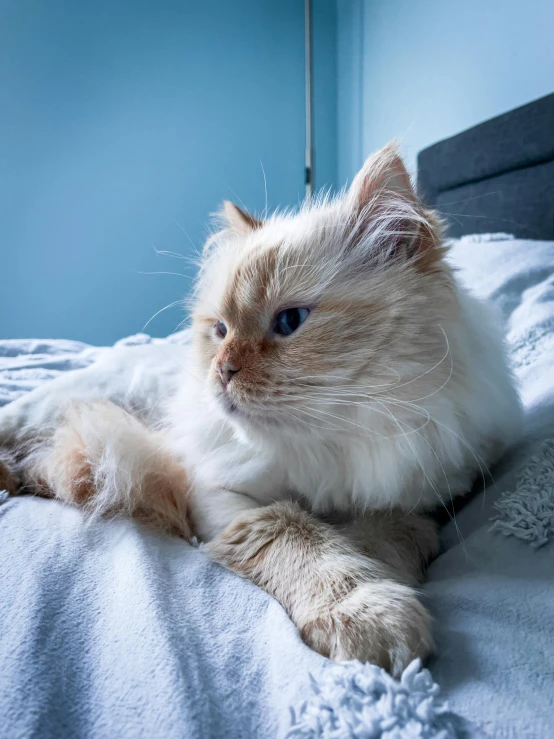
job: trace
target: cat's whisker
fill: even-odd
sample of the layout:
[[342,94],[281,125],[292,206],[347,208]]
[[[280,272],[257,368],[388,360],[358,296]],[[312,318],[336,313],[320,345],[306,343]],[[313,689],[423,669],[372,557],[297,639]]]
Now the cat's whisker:
[[[346,381],[349,383],[348,387],[352,386],[353,381],[351,376],[324,374],[313,374],[311,375],[305,375],[293,378],[293,381],[309,379],[323,380],[334,379],[341,379]],[[396,375],[399,380],[401,379],[400,374],[392,368],[382,363],[371,360],[374,367],[384,367],[388,371]]]
[[321,430],[327,430],[317,425],[311,424],[307,421],[294,415],[291,411],[286,411],[286,414],[292,417],[296,421],[314,430],[315,430],[317,436],[321,439],[323,438],[319,432]]
[[[373,403],[390,403],[411,411],[425,417],[425,423],[421,426],[414,428],[409,425],[410,431],[407,433],[417,433],[427,426],[431,422],[439,426],[457,438],[472,456],[478,467],[482,480],[484,492],[486,488],[486,483],[485,472],[492,482],[495,482],[489,468],[485,465],[482,459],[463,437],[445,424],[439,421],[432,416],[427,409],[417,406],[413,402],[390,397],[382,399],[372,398],[371,402],[358,402],[354,401],[338,400],[329,394],[327,399],[330,404],[334,403],[338,405],[349,405],[357,407],[363,407]],[[376,408],[372,408],[372,412],[378,412]],[[383,437],[381,438],[396,438],[395,436],[391,437]],[[436,393],[431,393],[427,398]]]
[[343,385],[336,385],[320,386],[309,383],[304,383],[293,381],[289,382],[289,387],[309,388],[312,393],[334,393],[335,395],[358,396],[372,397],[372,393],[363,393],[369,389],[375,389],[380,391],[384,388],[389,389],[396,389],[395,383],[382,383],[371,385],[358,385],[353,384]]
[[182,304],[182,300],[176,300],[157,311],[143,326],[142,331],[144,331],[149,324],[160,314],[164,311]]
[[185,236],[189,242],[200,263],[204,262],[203,261],[203,257],[202,253],[195,244],[192,239],[188,233],[182,225],[177,219],[174,219],[174,222]]
[[[429,442],[423,435],[416,431],[416,433],[427,446],[435,458],[443,475],[452,506],[452,514],[448,509],[435,485],[431,485],[432,489],[454,526],[461,546],[467,557],[467,551],[465,547],[465,543],[457,522],[452,491],[446,471],[443,464],[438,455]],[[423,486],[419,498],[407,515],[415,510],[419,504],[424,490]],[[429,477],[425,474],[426,479],[430,483]],[[423,466],[421,466],[422,472],[424,472]]]
[[[452,520],[460,539],[460,543],[463,547],[463,542],[455,516],[455,511],[452,515],[443,500],[437,487],[433,481],[429,477],[422,461],[420,457],[405,433],[402,433],[413,454],[414,458],[431,490],[434,492],[439,502],[445,510],[450,519]],[[452,493],[444,467],[438,456],[429,443],[423,436],[416,431],[417,435],[423,439],[439,463],[441,469],[447,481],[448,490],[452,502],[453,502]],[[398,426],[400,431],[403,431],[401,424],[397,417],[384,406],[386,410],[390,413],[391,418]],[[412,510],[418,505],[416,504]],[[423,494],[423,488],[421,494]]]
[[[314,413],[318,414],[318,411],[313,409],[307,410],[301,406],[295,406],[294,410],[305,414],[317,420],[324,420],[319,418]],[[326,427],[319,426],[320,430],[339,431],[344,430],[339,426],[335,424]]]
[[[382,439],[389,440],[396,438],[399,435],[385,435],[378,432],[368,426],[363,426],[348,418],[342,417],[323,410],[310,407],[311,412],[317,413],[337,419],[345,423],[360,429]],[[412,429],[409,433],[413,431],[421,430],[423,428],[429,423],[429,418],[427,421],[416,429]],[[384,412],[372,407],[370,410],[381,415],[385,415]],[[353,433],[351,428],[338,428],[337,430]]]
[[265,170],[262,162],[260,159],[260,166],[262,170],[264,186],[264,190],[265,202],[264,210],[262,216],[262,220],[266,219],[268,212],[268,197],[267,180]]
[[432,393],[420,399],[422,400],[431,397],[439,392],[447,385],[451,378],[453,373],[453,361],[450,349],[448,338],[441,325],[438,325],[443,334],[447,345],[445,354],[435,365],[419,376],[399,385],[394,388],[396,390],[402,387],[404,387],[411,383],[419,380],[436,369],[450,356],[451,362],[450,369],[448,377],[442,385]]
[[[458,440],[465,445],[468,450],[474,455],[474,459],[478,464],[483,462],[482,458],[478,455],[472,447],[468,445],[466,440],[456,432],[445,424],[439,421],[431,416],[431,420],[437,425],[445,429],[450,433],[455,435]],[[426,410],[409,401],[406,401],[390,399],[389,402],[410,408],[415,412],[423,412],[428,413]],[[485,470],[491,479],[492,481],[492,475],[489,469],[485,465]]]
[[292,381],[290,384],[298,387],[309,388],[314,392],[334,392],[335,394],[354,395],[362,394],[359,392],[368,388],[376,389],[387,388],[391,389],[396,387],[394,383],[384,383],[372,385],[359,386],[353,385],[341,385],[324,387]]
[[180,321],[175,328],[174,328],[172,333],[175,333],[188,323],[190,322],[190,316],[186,316]]
[[[448,426],[435,418],[431,417],[432,422],[457,438],[472,456],[478,467],[482,479],[483,487],[483,492],[485,492],[487,485],[485,476],[485,472],[491,483],[494,484],[494,476],[482,458],[468,442],[463,437]],[[403,405],[411,406],[414,412],[421,412],[423,409],[408,402],[402,401],[396,401],[390,400],[389,402],[397,403]]]
[[187,260],[186,256],[179,253],[167,250],[160,250],[153,246],[154,252],[159,256],[167,256],[173,258],[181,259],[183,260]]
[[168,250],[160,250],[153,246],[154,251],[157,256],[164,256],[179,259],[197,268],[201,265],[201,256],[191,256]]
[[[411,399],[404,399],[404,402],[417,402],[428,399],[436,395],[447,386],[452,377],[454,368],[450,352],[448,355],[451,359],[451,364],[448,376],[441,385],[432,392],[419,398]],[[365,397],[375,399],[378,397],[382,400],[386,401],[389,400],[400,400],[395,398],[390,398],[379,393],[369,394]],[[415,378],[401,385],[390,387],[393,391],[408,384],[419,378]],[[440,361],[444,361],[445,357]]]
[[[431,393],[414,400],[423,400],[431,397],[439,392],[447,385],[451,378],[453,373],[453,363],[448,338],[443,328],[439,325],[446,342],[446,351],[442,358],[432,366],[419,375],[399,384],[390,384],[382,386],[376,385],[372,386],[368,385],[363,386],[353,383],[343,386],[330,386],[326,388],[313,388],[314,392],[325,390],[329,392],[344,392],[344,387],[351,391],[348,394],[360,394],[359,390],[370,388],[387,387],[392,390],[397,390],[421,379],[435,370],[449,357],[451,358],[450,370],[447,378],[440,387],[436,389]],[[341,379],[348,380],[349,378],[343,376],[321,375],[312,375],[293,379],[292,383],[302,386],[298,381],[304,379]],[[374,397],[378,395],[382,397],[378,392],[373,394],[369,394],[365,397]],[[308,384],[303,386],[310,387]]]
[[[435,487],[434,490],[435,493],[453,524],[457,533],[460,544],[467,555],[463,538],[457,522],[453,496],[448,476],[441,460],[436,451],[429,442],[423,435],[416,431],[416,433],[429,449],[436,460],[442,473],[450,500],[452,507],[452,515]],[[415,511],[415,506],[411,509]]]

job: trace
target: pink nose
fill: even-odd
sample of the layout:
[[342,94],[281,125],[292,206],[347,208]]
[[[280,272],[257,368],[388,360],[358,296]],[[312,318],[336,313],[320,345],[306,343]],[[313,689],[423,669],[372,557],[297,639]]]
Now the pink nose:
[[235,374],[241,369],[236,365],[228,361],[218,364],[218,370],[223,386],[226,387],[229,383]]

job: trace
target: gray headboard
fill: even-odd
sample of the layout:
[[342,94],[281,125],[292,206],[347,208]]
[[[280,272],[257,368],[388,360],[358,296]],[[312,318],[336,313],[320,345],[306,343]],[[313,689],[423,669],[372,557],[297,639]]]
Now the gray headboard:
[[521,238],[554,240],[554,93],[492,119],[421,151],[418,156],[418,188],[425,202],[440,211],[449,223],[449,236],[456,237],[470,233],[507,232]]

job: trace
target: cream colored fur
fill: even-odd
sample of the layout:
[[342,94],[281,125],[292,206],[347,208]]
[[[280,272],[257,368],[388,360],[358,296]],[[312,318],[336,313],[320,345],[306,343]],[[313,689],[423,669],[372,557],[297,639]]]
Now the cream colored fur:
[[[206,549],[216,560],[270,592],[287,610],[307,643],[321,653],[334,659],[357,659],[374,661],[396,675],[416,656],[427,654],[432,645],[429,629],[429,617],[413,590],[403,581],[415,582],[405,572],[405,565],[397,569],[396,551],[387,557],[378,540],[374,542],[374,556],[364,555],[347,536],[304,511],[296,504],[284,502],[257,509],[243,516],[207,545]],[[418,527],[416,517],[396,517],[384,523],[409,539],[412,527]],[[414,548],[408,547],[402,552],[408,561],[415,560],[420,567],[425,561]],[[426,557],[434,553],[435,535],[432,526],[426,533]]]
[[[297,214],[275,214],[262,223],[227,204],[222,228],[208,241],[193,303],[194,346],[183,360],[184,373],[167,397],[158,424],[150,414],[146,426],[118,407],[104,402],[73,406],[60,421],[59,394],[44,395],[39,414],[28,399],[0,414],[0,440],[18,450],[18,467],[23,481],[85,506],[90,512],[135,514],[187,537],[189,522],[213,558],[266,589],[285,606],[307,643],[330,657],[370,659],[397,674],[414,655],[426,655],[430,649],[429,618],[413,590],[436,546],[435,530],[420,515],[467,491],[519,434],[520,409],[495,315],[460,286],[448,264],[438,217],[419,202],[394,147],[387,147],[368,160],[346,195],[305,204]],[[273,328],[278,311],[299,306],[311,310],[305,322],[290,336],[275,335]],[[73,397],[90,399],[94,375],[89,373],[81,389],[73,382]],[[130,402],[106,383],[101,395],[122,405]],[[238,370],[227,383],[221,380],[226,367]],[[226,335],[217,330],[218,321],[225,323]]]

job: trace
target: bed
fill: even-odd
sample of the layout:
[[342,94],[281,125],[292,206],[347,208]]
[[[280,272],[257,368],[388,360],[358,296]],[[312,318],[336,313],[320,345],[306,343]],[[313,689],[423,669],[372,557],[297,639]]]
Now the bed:
[[[374,666],[353,663],[335,665],[306,648],[281,607],[262,591],[208,561],[201,550],[174,537],[160,536],[130,521],[116,520],[84,525],[80,512],[60,503],[25,496],[12,499],[0,492],[0,736],[5,737],[158,737],[171,738],[378,737],[554,737],[554,592],[552,587],[554,520],[554,186],[554,98],[553,94],[428,148],[419,155],[418,184],[427,201],[443,213],[455,240],[450,257],[473,291],[496,302],[506,321],[510,351],[526,410],[526,438],[497,468],[484,493],[481,482],[443,528],[441,553],[431,566],[423,595],[436,620],[437,655],[423,667],[415,661],[398,683]],[[47,392],[49,382],[73,369],[108,368],[119,351],[133,352],[138,370],[152,362],[158,369],[152,398],[174,374],[188,336],[186,330],[161,341],[141,334],[104,349],[68,341],[0,341],[0,420],[9,416],[12,403],[32,402],[35,393]]]

